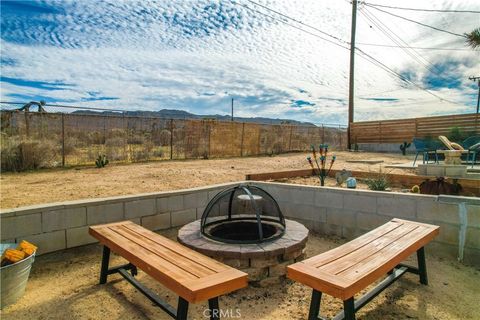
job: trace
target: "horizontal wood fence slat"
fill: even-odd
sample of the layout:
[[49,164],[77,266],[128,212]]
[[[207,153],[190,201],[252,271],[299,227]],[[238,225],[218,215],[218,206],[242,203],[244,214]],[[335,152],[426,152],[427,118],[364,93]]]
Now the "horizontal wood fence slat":
[[428,136],[433,137],[440,135],[448,135],[452,127],[459,127],[464,133],[473,134],[480,134],[480,116],[477,114],[464,114],[460,115],[453,115],[406,119],[377,121],[356,122],[351,124],[351,141],[354,143],[400,143],[405,141],[410,142],[414,137],[423,138]]

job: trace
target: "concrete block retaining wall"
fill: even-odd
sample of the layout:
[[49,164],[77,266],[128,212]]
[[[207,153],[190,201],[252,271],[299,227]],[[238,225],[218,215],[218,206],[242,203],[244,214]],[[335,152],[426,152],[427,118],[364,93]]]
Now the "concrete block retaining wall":
[[130,220],[151,230],[160,230],[183,225],[200,218],[209,200],[220,191],[233,184],[224,184],[206,187],[183,190],[98,199],[83,200],[32,206],[0,211],[1,242],[19,242],[24,239],[38,245],[39,249],[38,254],[46,253],[97,242],[88,233],[88,226],[92,225],[125,220]]
[[467,214],[466,238],[464,249],[464,263],[480,266],[480,198],[467,197],[422,195],[337,188],[306,186],[289,184],[262,182],[258,184],[270,193],[279,203],[280,208],[286,217],[300,221],[311,230],[324,234],[340,236],[348,239],[352,239],[377,227],[395,217],[405,219],[434,224],[440,226],[440,235],[426,247],[429,252],[439,256],[456,259],[459,251],[459,238],[460,226],[459,203],[465,203]]
[[[358,147],[360,151],[361,150],[372,152],[380,152],[397,153],[401,154],[400,145],[403,144],[399,142],[397,143],[358,143]],[[413,145],[412,141],[406,141],[412,144],[411,145],[407,150],[407,154],[415,154],[415,148]]]
[[[456,259],[459,251],[459,234],[460,230],[459,203],[466,202],[467,216],[466,239],[464,249],[464,261],[469,264],[480,266],[480,198],[420,195],[347,189],[249,181],[262,187],[273,195],[278,202],[285,217],[302,222],[310,229],[321,233],[335,235],[351,239],[373,229],[394,217],[435,224],[441,227],[439,236],[433,243],[429,244],[427,250],[436,255]],[[93,199],[41,205],[0,211],[1,237],[2,242],[19,242],[22,238],[39,245],[39,254],[75,247],[96,242],[88,233],[88,225],[127,220],[131,220],[151,230],[160,230],[183,225],[200,218],[209,200],[222,189],[238,184],[238,182],[193,189],[100,199]]]

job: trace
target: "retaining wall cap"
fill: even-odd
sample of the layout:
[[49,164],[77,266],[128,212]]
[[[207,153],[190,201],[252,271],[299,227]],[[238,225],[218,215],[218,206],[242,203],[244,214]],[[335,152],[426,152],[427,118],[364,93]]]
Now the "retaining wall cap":
[[474,205],[480,205],[480,198],[478,197],[473,197],[457,196],[443,195],[439,195],[438,197],[438,201],[444,203],[464,203]]
[[192,188],[190,189],[186,189],[148,193],[100,198],[91,198],[60,202],[40,204],[15,208],[0,209],[0,214],[4,214],[9,216],[13,214],[16,215],[20,215],[38,212],[55,210],[80,206],[93,205],[98,205],[128,201],[142,200],[152,198],[159,198],[194,193],[200,191],[207,191],[220,188],[225,188],[242,183],[252,183],[249,181],[241,181],[237,182],[232,182]]

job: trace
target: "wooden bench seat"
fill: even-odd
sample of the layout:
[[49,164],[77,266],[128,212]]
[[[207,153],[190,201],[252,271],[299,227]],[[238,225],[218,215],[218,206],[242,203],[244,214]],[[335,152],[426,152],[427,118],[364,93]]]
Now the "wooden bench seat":
[[[120,222],[89,227],[89,233],[100,241],[104,246],[100,278],[100,283],[105,283],[109,274],[118,272],[151,300],[173,317],[179,319],[186,319],[188,308],[188,304],[208,300],[212,319],[218,318],[218,296],[228,293],[247,286],[247,274],[203,255],[178,243],[146,229],[130,221]],[[178,295],[179,299],[177,310],[164,302],[134,278],[137,272],[137,267]],[[110,250],[118,254],[130,262],[128,264],[108,269]],[[130,269],[131,275],[126,271]]]
[[[421,284],[428,284],[426,269],[424,251],[423,247],[439,233],[439,227],[400,219],[393,219],[387,223],[339,247],[287,267],[287,275],[290,279],[300,282],[313,288],[309,319],[317,319],[320,307],[321,293],[325,293],[344,300],[344,310],[336,318],[355,319],[355,312],[406,272],[411,272],[419,274]],[[389,276],[373,290],[363,297],[355,301],[353,296],[373,283],[389,272]],[[402,265],[401,262],[410,256],[413,252],[417,252],[418,268]]]

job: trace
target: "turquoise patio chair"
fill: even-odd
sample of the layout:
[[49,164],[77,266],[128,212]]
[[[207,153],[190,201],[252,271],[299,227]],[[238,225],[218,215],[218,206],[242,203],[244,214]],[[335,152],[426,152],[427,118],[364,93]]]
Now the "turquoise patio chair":
[[416,155],[414,160],[413,167],[414,167],[417,160],[419,154],[422,153],[423,157],[423,164],[428,163],[430,159],[430,154],[434,152],[435,159],[435,163],[438,163],[438,155],[436,151],[438,149],[438,144],[433,141],[428,141],[424,139],[413,138],[413,143],[415,147],[416,151]]
[[472,167],[472,169],[476,161],[477,156],[480,151],[480,136],[471,136],[463,141],[461,144],[464,149],[468,151],[467,156],[467,163],[468,163],[470,159]]

